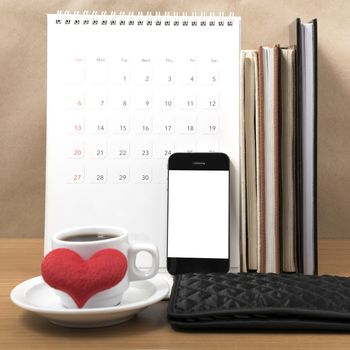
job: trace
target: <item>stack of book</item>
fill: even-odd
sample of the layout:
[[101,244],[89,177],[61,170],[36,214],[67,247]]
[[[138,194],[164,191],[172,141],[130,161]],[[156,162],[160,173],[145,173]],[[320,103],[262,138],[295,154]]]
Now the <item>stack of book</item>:
[[304,24],[297,18],[296,25],[296,45],[285,47],[278,45],[271,47],[262,46],[255,50],[243,50],[241,56],[241,191],[242,218],[241,223],[241,271],[275,272],[301,272],[307,274],[317,274],[317,47],[317,20]]

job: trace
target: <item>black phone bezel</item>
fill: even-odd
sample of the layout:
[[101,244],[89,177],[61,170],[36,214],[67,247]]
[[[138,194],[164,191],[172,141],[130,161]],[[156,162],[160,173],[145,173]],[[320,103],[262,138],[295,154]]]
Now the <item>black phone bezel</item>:
[[[183,273],[198,272],[204,273],[215,272],[228,272],[230,267],[230,215],[228,215],[228,258],[221,259],[211,258],[190,258],[168,257],[168,228],[169,219],[169,190],[167,192],[167,270],[172,275]],[[229,157],[223,153],[173,153],[168,160],[168,173],[167,188],[169,188],[169,170],[196,170],[200,171],[217,170],[230,171],[230,164]],[[230,172],[229,175],[229,184],[228,199],[229,205],[228,209],[230,214]]]

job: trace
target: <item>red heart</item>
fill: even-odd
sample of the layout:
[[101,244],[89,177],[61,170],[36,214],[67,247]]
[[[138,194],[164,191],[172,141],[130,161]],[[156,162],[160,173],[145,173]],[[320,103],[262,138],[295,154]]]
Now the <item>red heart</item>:
[[87,301],[95,294],[104,290],[111,288],[120,282],[125,276],[127,269],[127,260],[124,254],[118,250],[114,249],[105,249],[97,252],[86,261],[81,258],[79,254],[69,249],[61,248],[52,251],[46,255],[41,264],[41,270],[42,276],[46,283],[52,287],[67,293],[71,296],[79,308],[82,308]]

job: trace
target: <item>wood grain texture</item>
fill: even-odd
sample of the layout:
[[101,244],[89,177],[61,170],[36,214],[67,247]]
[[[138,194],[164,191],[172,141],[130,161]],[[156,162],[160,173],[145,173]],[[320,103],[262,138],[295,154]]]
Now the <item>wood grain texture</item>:
[[[350,337],[347,333],[307,332],[250,332],[236,331],[192,332],[177,332],[171,329],[166,319],[166,302],[159,303],[148,308],[131,320],[121,325],[89,330],[70,329],[56,326],[43,319],[24,311],[12,304],[9,298],[10,292],[14,286],[26,279],[39,275],[43,249],[43,240],[34,239],[0,239],[0,254],[1,258],[0,271],[0,349],[101,349],[196,349],[200,350],[211,349],[229,350],[248,349],[325,349],[350,349]],[[350,240],[326,240],[319,243],[320,266],[320,273],[350,276]]]
[[350,66],[347,61],[350,56],[350,46],[347,41],[350,36],[350,1],[344,0],[274,0],[180,0],[176,1],[158,0],[131,1],[127,0],[51,0],[21,1],[1,0],[0,5],[0,125],[1,129],[0,148],[0,156],[2,167],[0,174],[0,237],[42,237],[44,227],[45,153],[46,101],[46,14],[67,9],[73,11],[79,10],[154,11],[198,11],[234,12],[242,17],[242,48],[256,48],[261,44],[270,46],[276,44],[287,45],[289,41],[288,26],[298,15],[305,21],[317,16],[319,27],[319,178],[318,184],[319,202],[319,237],[332,238],[349,238],[350,217],[349,213],[350,205],[350,183],[348,179],[350,172],[349,150],[350,146],[349,134],[350,130]]

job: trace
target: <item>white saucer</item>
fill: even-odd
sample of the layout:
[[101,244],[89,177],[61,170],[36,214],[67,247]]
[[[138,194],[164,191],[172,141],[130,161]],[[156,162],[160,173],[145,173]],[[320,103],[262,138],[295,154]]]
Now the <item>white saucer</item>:
[[41,276],[36,277],[23,282],[15,287],[11,293],[11,299],[14,304],[24,309],[35,313],[58,325],[69,327],[87,328],[92,327],[99,327],[121,323],[128,320],[148,306],[161,301],[169,293],[169,284],[159,275],[151,279],[143,281],[131,282],[129,288],[123,296],[122,302],[117,306],[101,308],[79,309],[67,309],[62,306],[60,299],[48,285],[43,280]]

